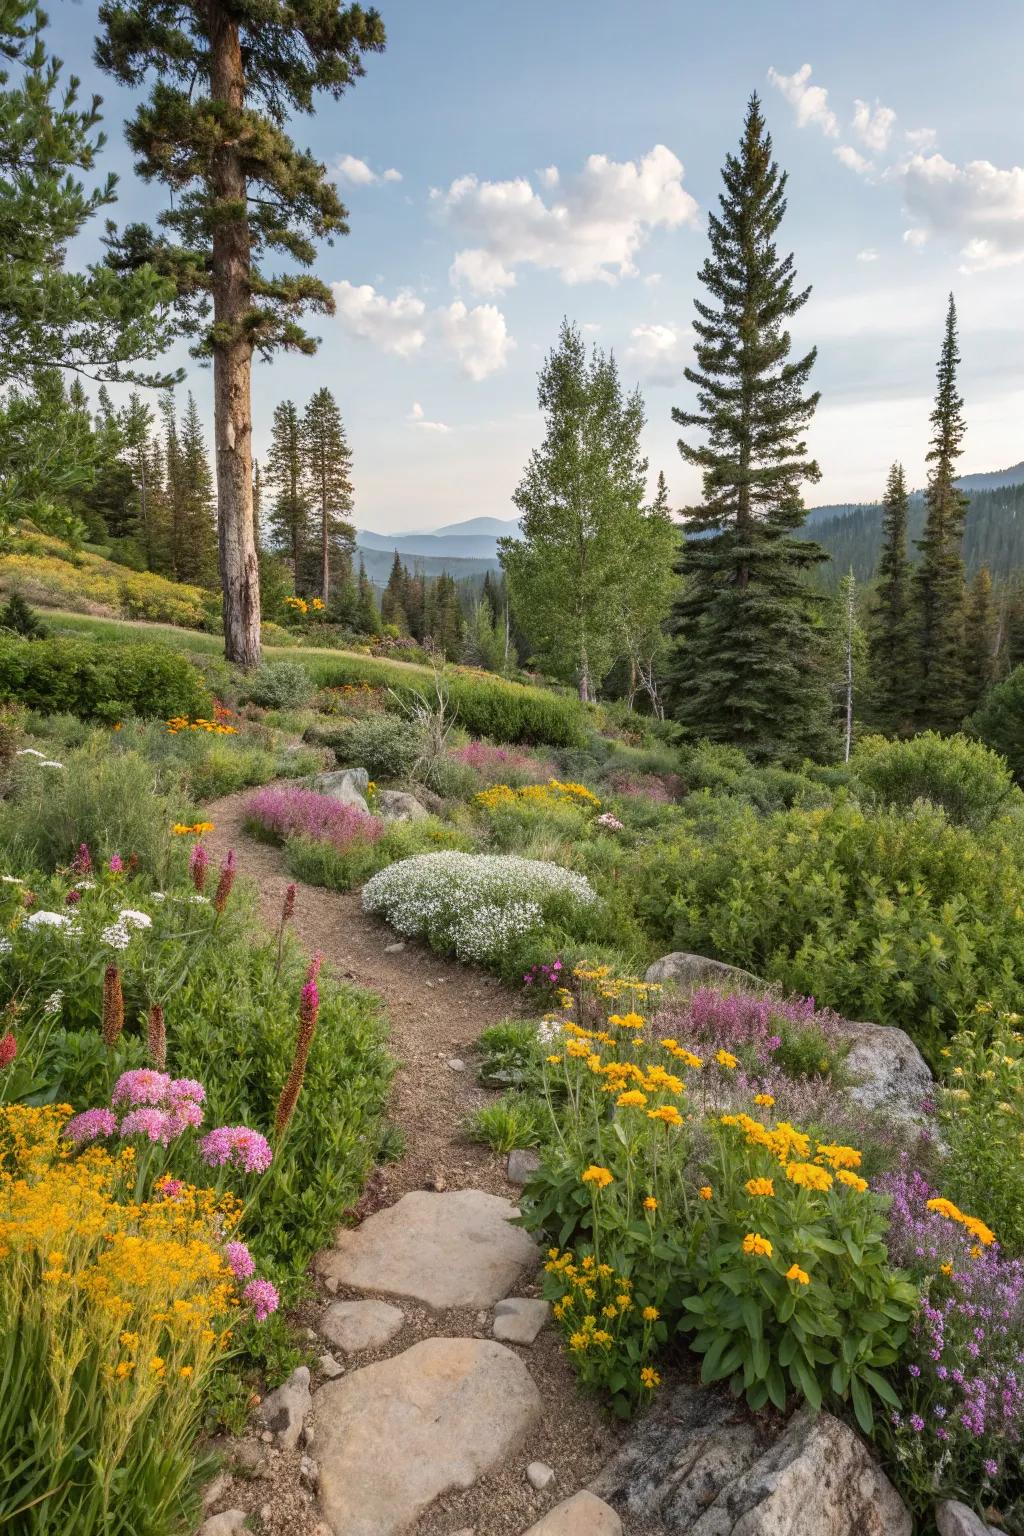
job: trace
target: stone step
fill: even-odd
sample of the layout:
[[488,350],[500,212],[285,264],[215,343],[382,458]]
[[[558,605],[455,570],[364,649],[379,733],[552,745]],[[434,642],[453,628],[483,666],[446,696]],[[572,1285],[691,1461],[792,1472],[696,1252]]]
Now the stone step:
[[622,1536],[623,1530],[620,1518],[608,1504],[588,1491],[583,1490],[553,1508],[525,1532],[523,1536]]

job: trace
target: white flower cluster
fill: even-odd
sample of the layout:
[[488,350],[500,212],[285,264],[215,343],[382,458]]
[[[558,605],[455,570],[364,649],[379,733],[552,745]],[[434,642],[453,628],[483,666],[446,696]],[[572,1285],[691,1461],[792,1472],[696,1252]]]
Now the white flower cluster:
[[58,989],[49,996],[44,1002],[42,1011],[44,1015],[51,1016],[59,1013],[65,995],[63,989]]
[[134,909],[123,909],[119,914],[117,921],[102,930],[101,937],[104,943],[115,949],[124,950],[130,942],[133,929],[148,928],[152,926],[152,919],[148,914]]
[[484,855],[447,851],[418,855],[395,863],[376,874],[363,889],[364,910],[381,915],[401,934],[426,937],[440,947],[451,948],[462,959],[483,963],[507,952],[514,942],[543,925],[546,901],[558,895],[577,905],[588,905],[597,899],[588,879],[556,864],[513,856]]

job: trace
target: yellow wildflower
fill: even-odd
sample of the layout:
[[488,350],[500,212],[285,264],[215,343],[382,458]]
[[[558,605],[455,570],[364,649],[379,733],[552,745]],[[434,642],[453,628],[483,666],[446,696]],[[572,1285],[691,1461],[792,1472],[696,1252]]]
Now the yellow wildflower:
[[775,1192],[773,1182],[770,1178],[758,1177],[749,1179],[744,1186],[747,1193],[752,1196],[761,1197],[774,1197]]
[[743,1252],[749,1256],[762,1256],[770,1258],[773,1252],[772,1243],[766,1238],[756,1233],[751,1232],[746,1234],[742,1246]]
[[644,1307],[641,1314],[644,1321],[651,1322],[657,1320],[660,1314],[656,1307],[649,1305]]
[[582,1182],[592,1184],[601,1190],[613,1182],[613,1176],[609,1170],[597,1165],[590,1165],[581,1176]]
[[648,1390],[652,1390],[661,1384],[661,1377],[655,1369],[651,1367],[644,1367],[640,1373],[641,1384]]
[[785,1278],[804,1286],[810,1285],[810,1277],[807,1272],[794,1263],[786,1273]]

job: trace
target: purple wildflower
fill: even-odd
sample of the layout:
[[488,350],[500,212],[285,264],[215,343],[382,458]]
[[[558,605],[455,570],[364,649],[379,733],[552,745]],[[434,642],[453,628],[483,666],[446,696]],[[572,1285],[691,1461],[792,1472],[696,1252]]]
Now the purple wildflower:
[[108,871],[113,874],[118,874],[124,872],[124,862],[120,855],[115,853],[110,859],[108,863]]
[[252,1308],[256,1321],[261,1322],[278,1309],[280,1298],[277,1290],[272,1283],[264,1279],[249,1280],[243,1291],[243,1298]]
[[177,1133],[172,1118],[162,1110],[151,1106],[146,1106],[132,1110],[123,1117],[120,1126],[120,1135],[124,1138],[135,1135],[145,1136],[152,1142],[164,1145]]
[[165,1073],[146,1068],[140,1068],[123,1073],[116,1082],[111,1098],[112,1105],[123,1103],[135,1105],[162,1105],[168,1097],[172,1086],[170,1077]]
[[210,1131],[200,1144],[200,1154],[208,1166],[215,1167],[230,1163],[248,1172],[263,1172],[271,1163],[273,1154],[269,1143],[261,1134],[245,1126],[229,1127],[223,1126]]
[[234,1274],[237,1279],[245,1279],[253,1275],[255,1270],[255,1263],[247,1246],[239,1241],[234,1241],[227,1244],[225,1248],[225,1255]]
[[329,843],[342,851],[356,842],[376,842],[383,835],[384,823],[380,818],[310,790],[290,787],[286,788],[266,788],[251,796],[245,807],[247,816],[273,837],[283,840],[289,836],[302,835],[317,841]]
[[73,1117],[63,1128],[61,1134],[79,1145],[103,1137],[113,1135],[117,1127],[116,1117],[108,1108],[92,1108]]

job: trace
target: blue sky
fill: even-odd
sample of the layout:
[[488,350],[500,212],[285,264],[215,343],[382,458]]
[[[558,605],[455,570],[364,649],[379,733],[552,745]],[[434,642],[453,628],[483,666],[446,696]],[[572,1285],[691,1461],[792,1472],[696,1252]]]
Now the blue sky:
[[[810,503],[877,498],[892,458],[902,457],[913,484],[923,481],[930,401],[947,291],[957,293],[968,425],[964,469],[997,469],[1024,458],[1024,149],[1020,137],[1019,60],[1024,49],[1024,8],[1015,0],[966,7],[960,0],[840,4],[725,0],[699,6],[676,0],[520,0],[381,0],[389,46],[341,103],[328,101],[292,129],[336,174],[350,213],[351,234],[322,251],[316,271],[336,289],[338,316],[311,321],[323,344],[315,358],[280,358],[256,368],[254,412],[256,453],[265,450],[274,403],[329,385],[338,399],[353,447],[358,525],[389,532],[514,513],[509,497],[542,426],[535,404],[537,371],[566,314],[617,355],[625,381],[643,386],[652,479],[663,468],[677,506],[700,494],[676,447],[670,408],[692,398],[681,371],[692,356],[690,325],[708,207],[716,205],[723,154],[736,144],[749,91],[760,91],[779,161],[790,172],[789,207],[779,238],[814,291],[794,330],[800,343],[819,345],[815,382],[823,397],[810,441],[824,472]],[[104,164],[121,174],[119,221],[154,216],[164,194],[135,180],[120,129],[135,100],[91,66],[94,0],[52,4],[56,47],[104,99],[109,145]],[[211,375],[189,361],[189,383],[209,419]]]

